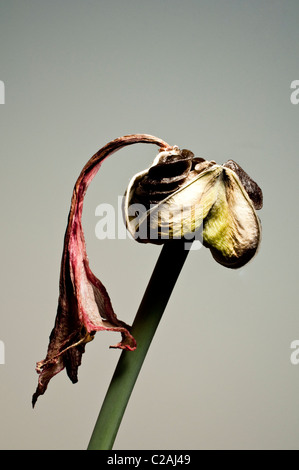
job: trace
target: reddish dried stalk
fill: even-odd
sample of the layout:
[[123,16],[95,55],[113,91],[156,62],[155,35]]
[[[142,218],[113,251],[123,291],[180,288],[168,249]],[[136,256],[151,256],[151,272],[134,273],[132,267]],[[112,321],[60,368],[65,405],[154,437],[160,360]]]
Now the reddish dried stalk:
[[93,339],[95,332],[100,330],[119,331],[122,336],[122,341],[113,347],[133,351],[136,347],[136,341],[130,333],[130,327],[123,322],[118,320],[113,310],[109,296],[101,281],[93,274],[89,266],[81,220],[83,207],[83,201],[88,187],[104,160],[121,148],[137,143],[144,143],[155,144],[162,150],[171,148],[167,143],[156,137],[145,134],[134,134],[118,138],[110,142],[98,151],[85,165],[74,187],[66,232],[65,234],[60,276],[60,290],[56,320],[50,338],[46,359],[37,363],[36,369],[39,374],[38,386],[32,400],[34,406],[38,396],[44,393],[51,378],[65,367],[68,375],[73,383],[77,381],[77,372],[86,343]]

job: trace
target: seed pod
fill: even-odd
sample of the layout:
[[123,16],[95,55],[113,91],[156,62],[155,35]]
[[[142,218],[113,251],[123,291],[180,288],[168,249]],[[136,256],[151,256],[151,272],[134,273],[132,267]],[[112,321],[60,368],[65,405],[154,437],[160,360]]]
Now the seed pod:
[[130,182],[125,195],[124,214],[126,225],[133,238],[142,243],[162,244],[171,239],[185,238],[189,240],[202,230],[203,245],[210,249],[215,260],[226,267],[238,268],[247,263],[257,251],[261,237],[261,226],[255,210],[262,208],[262,191],[239,165],[231,160],[222,165],[197,157],[189,150],[180,151],[177,146],[167,151],[163,151],[158,154],[150,168],[135,175]]

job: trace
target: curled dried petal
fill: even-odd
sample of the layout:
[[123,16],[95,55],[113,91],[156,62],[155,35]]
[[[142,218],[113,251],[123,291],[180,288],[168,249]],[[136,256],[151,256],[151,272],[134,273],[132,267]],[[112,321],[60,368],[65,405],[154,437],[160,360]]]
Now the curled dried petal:
[[157,145],[162,149],[170,147],[163,140],[144,134],[135,134],[119,138],[109,143],[97,152],[84,167],[74,187],[67,227],[65,235],[63,252],[61,264],[58,307],[55,325],[51,333],[46,358],[37,363],[36,370],[39,375],[38,385],[32,399],[33,407],[38,397],[45,392],[51,378],[65,368],[70,379],[74,383],[78,380],[77,375],[86,344],[93,339],[96,332],[105,330],[121,333],[122,340],[112,348],[132,350],[136,349],[136,342],[130,333],[130,327],[118,319],[114,311],[108,294],[102,283],[92,272],[89,266],[85,243],[83,230],[81,222],[84,196],[91,181],[98,171],[102,163],[107,157],[123,147],[137,143],[149,143]]

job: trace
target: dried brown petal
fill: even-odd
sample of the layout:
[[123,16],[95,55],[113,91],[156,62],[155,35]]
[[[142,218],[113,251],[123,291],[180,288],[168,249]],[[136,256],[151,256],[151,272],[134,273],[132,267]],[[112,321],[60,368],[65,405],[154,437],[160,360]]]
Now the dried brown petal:
[[93,274],[89,266],[86,249],[83,230],[81,222],[84,196],[91,181],[98,171],[102,163],[107,157],[121,148],[136,143],[149,143],[158,145],[161,149],[168,148],[167,144],[160,139],[146,134],[136,134],[122,137],[111,142],[97,152],[84,167],[74,187],[67,227],[65,235],[60,277],[60,289],[57,314],[55,324],[51,333],[46,359],[37,363],[36,370],[39,375],[38,385],[32,399],[33,407],[39,395],[44,393],[51,378],[65,368],[69,377],[73,383],[77,381],[77,374],[86,343],[92,340],[97,331],[107,330],[121,333],[122,339],[114,348],[132,350],[136,349],[136,342],[130,333],[128,325],[118,319],[113,310],[109,296],[101,281]]

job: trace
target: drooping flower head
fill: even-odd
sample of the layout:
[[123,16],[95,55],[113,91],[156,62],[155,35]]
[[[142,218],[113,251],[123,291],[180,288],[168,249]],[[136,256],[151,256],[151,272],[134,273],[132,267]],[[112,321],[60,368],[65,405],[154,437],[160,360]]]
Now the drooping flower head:
[[150,168],[135,175],[128,186],[125,197],[124,214],[127,227],[132,236],[139,242],[161,244],[177,238],[183,238],[194,235],[202,227],[204,245],[208,247],[216,261],[227,267],[236,268],[242,266],[252,258],[259,247],[261,236],[261,226],[255,210],[262,208],[262,193],[258,185],[232,159],[222,166],[194,156],[189,150],[181,150],[176,146],[171,147],[161,139],[145,134],[135,134],[119,138],[109,143],[97,152],[84,167],[74,187],[67,227],[65,235],[60,275],[58,309],[54,327],[51,333],[46,358],[38,363],[36,369],[39,375],[38,385],[32,399],[33,407],[38,397],[45,392],[51,378],[65,368],[68,375],[72,382],[76,383],[78,370],[86,344],[93,339],[96,332],[106,330],[121,333],[121,341],[113,347],[133,351],[137,346],[128,325],[118,319],[113,309],[108,293],[101,282],[92,272],[89,265],[81,221],[84,197],[90,183],[107,157],[123,147],[137,143],[150,143],[158,146],[161,150]]
[[239,268],[248,262],[256,253],[261,239],[261,225],[255,210],[261,209],[263,202],[262,190],[237,163],[231,160],[222,165],[197,157],[189,150],[180,150],[177,146],[169,150],[164,150],[160,152],[149,169],[143,171],[134,176],[129,184],[125,200],[125,218],[127,227],[133,238],[142,243],[152,243],[161,244],[170,239],[189,238],[201,228],[203,244],[210,249],[213,256],[220,264],[230,268]]

